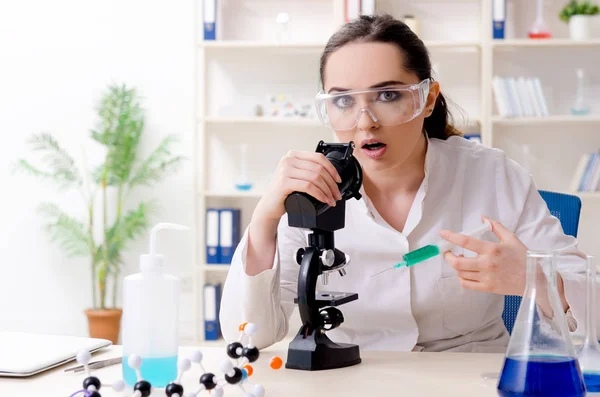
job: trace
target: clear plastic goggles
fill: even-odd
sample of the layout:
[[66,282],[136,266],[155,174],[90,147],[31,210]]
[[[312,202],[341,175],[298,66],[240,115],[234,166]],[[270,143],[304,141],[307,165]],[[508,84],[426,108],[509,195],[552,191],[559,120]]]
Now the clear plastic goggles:
[[319,93],[316,97],[316,108],[318,116],[323,123],[337,131],[351,130],[355,127],[363,113],[367,114],[374,122],[382,126],[394,126],[411,121],[423,111],[430,88],[430,79],[426,79],[417,84],[389,86],[375,89],[348,91],[333,94]]

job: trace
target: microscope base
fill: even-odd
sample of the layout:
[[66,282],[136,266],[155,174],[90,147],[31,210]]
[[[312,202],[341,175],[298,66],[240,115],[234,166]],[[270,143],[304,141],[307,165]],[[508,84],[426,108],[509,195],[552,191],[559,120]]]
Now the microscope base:
[[313,371],[324,370],[346,367],[361,363],[360,353],[358,345],[336,343],[332,341],[318,330],[305,337],[300,330],[300,332],[289,345],[286,366],[289,369],[293,369]]

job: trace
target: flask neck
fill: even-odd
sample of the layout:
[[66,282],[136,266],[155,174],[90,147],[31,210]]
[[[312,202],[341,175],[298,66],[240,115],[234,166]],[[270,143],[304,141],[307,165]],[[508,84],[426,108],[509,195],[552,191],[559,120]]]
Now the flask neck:
[[590,346],[592,345],[600,348],[598,341],[597,335],[596,312],[596,271],[595,264],[592,259],[588,259],[587,277],[586,300],[586,318],[585,322],[586,326],[585,339],[584,344]]

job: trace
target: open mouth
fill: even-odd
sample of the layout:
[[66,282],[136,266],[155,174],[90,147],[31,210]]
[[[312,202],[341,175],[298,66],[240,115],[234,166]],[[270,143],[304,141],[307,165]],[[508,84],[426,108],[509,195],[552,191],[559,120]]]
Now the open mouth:
[[385,143],[377,142],[373,142],[371,143],[367,143],[362,146],[364,149],[371,150],[378,150],[387,145],[383,144]]

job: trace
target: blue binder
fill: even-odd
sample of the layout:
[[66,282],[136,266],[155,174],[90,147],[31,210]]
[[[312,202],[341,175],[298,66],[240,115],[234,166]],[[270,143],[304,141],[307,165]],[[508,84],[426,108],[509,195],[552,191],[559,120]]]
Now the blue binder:
[[230,264],[236,247],[240,239],[240,224],[241,212],[239,209],[229,208],[219,209],[219,258],[221,264]]
[[505,30],[506,8],[506,0],[492,0],[492,12],[493,34],[493,39],[505,39]]
[[203,297],[204,331],[205,340],[218,340],[221,334],[220,329],[219,315],[221,295],[221,288],[220,284],[204,284]]
[[219,247],[219,211],[216,209],[212,209],[208,208],[206,212],[206,260],[207,264],[217,264],[221,263],[219,255],[220,250]]
[[217,0],[203,0],[203,22],[204,40],[216,40],[217,16]]

